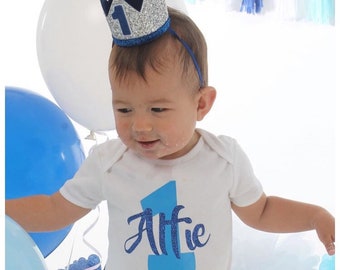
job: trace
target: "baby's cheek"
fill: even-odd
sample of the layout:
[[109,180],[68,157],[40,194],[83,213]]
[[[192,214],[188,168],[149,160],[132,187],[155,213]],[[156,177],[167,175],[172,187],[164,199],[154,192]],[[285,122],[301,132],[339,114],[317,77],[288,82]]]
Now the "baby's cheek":
[[169,148],[173,151],[178,151],[185,147],[188,143],[190,140],[190,138],[187,138],[186,134],[182,132],[180,132],[176,131],[178,132],[173,132],[169,139],[168,138],[167,144],[168,148]]
[[119,136],[123,141],[130,137],[130,131],[129,124],[127,122],[123,121],[117,121],[116,124],[116,129]]

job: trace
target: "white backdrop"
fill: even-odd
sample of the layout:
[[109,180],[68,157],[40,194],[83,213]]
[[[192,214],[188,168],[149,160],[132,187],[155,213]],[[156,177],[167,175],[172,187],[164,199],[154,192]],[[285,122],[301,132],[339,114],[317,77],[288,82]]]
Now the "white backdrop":
[[[336,55],[335,30],[334,26],[300,22],[284,21],[271,14],[257,16],[226,11],[222,1],[215,1],[213,5],[205,2],[187,6],[189,14],[201,28],[207,39],[209,50],[210,84],[216,87],[218,94],[216,104],[207,118],[197,125],[219,134],[226,134],[237,138],[251,160],[256,173],[268,195],[276,195],[321,205],[335,214],[336,144]],[[1,80],[4,85],[21,87],[37,92],[50,99],[54,100],[43,80],[39,67],[36,49],[36,29],[43,0],[28,1],[27,0],[7,1],[2,8],[2,25],[5,36],[1,43]],[[89,255],[81,252],[90,252],[81,241],[81,234],[97,215],[95,211],[77,224],[64,242],[46,259],[49,269],[56,269],[66,266],[74,237],[76,237],[77,252],[72,255],[74,259]],[[103,252],[104,261],[106,248],[105,231],[106,227],[105,204],[103,204],[99,222],[89,234],[90,242]],[[87,151],[95,143],[84,139],[90,133],[86,128],[74,123]],[[323,252],[320,246],[316,244],[318,252]],[[103,240],[98,240],[98,234],[103,235]],[[108,135],[114,137],[116,133],[112,132]]]

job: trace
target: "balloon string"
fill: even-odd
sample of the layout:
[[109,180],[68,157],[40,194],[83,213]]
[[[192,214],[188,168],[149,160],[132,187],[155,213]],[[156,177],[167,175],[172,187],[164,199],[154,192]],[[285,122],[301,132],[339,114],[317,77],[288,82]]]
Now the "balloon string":
[[[88,248],[92,250],[98,255],[99,259],[99,263],[93,266],[88,267],[83,269],[84,270],[97,270],[101,265],[102,258],[101,254],[98,249],[97,249],[85,239],[86,235],[92,230],[97,223],[99,219],[100,215],[100,207],[98,204],[97,208],[96,208],[98,213],[95,220],[94,221],[84,232],[82,236],[82,239],[84,243]],[[69,258],[67,265],[65,269],[65,270],[69,270],[71,263],[72,258],[75,245],[76,236],[75,234],[73,241]],[[61,270],[63,269],[58,269]]]
[[[66,268],[65,266],[65,270],[68,270],[71,264],[71,261],[74,249],[75,244],[76,234],[73,239],[71,250],[68,262]],[[62,270],[64,269],[60,269],[58,270]]]
[[93,228],[97,223],[99,219],[100,215],[100,209],[99,204],[96,209],[97,209],[98,213],[96,218],[94,222],[88,227],[90,228],[87,228],[83,234],[83,242],[99,256],[100,260],[100,262],[102,257],[100,252],[92,245],[85,239],[85,237]]
[[[96,209],[97,209],[98,213],[95,220],[94,221],[84,232],[82,236],[82,239],[85,245],[90,249],[94,251],[99,258],[99,263],[95,265],[88,267],[82,270],[97,270],[101,265],[102,258],[101,254],[98,249],[95,248],[90,242],[86,240],[86,236],[93,228],[97,223],[99,219],[100,215],[100,209],[99,204]],[[106,141],[110,140],[109,139],[109,136],[104,132],[96,132],[91,130],[89,135],[84,138],[86,139],[95,141],[95,145],[94,145],[90,148],[89,153],[90,154],[95,146],[98,145],[98,140],[96,134],[102,135],[106,137]],[[73,241],[69,258],[67,265],[64,270],[69,270],[70,267],[75,245],[76,236],[75,234]]]
[[101,262],[96,265],[89,267],[83,270],[96,270],[101,266]]
[[[89,226],[91,227],[87,228],[83,234],[83,242],[99,256],[100,260],[102,259],[100,252],[92,245],[85,239],[85,237],[88,233],[97,223],[99,219],[100,213],[100,209],[99,204],[96,209],[98,210],[98,214],[94,222]],[[98,131],[96,132],[92,130],[90,130],[90,134],[84,139],[93,140],[95,141],[95,145],[89,150],[89,155],[92,151],[94,146],[95,146],[98,144],[98,140],[96,134],[96,133],[102,135],[106,137],[106,141],[110,140],[109,139],[108,135],[104,132],[100,132]]]

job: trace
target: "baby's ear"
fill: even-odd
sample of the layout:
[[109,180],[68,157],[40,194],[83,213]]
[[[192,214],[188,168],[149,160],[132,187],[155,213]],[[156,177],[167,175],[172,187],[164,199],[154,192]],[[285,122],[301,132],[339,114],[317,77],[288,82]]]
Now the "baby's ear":
[[201,121],[210,110],[212,107],[214,103],[216,96],[216,92],[215,88],[208,86],[200,89],[198,104],[197,111],[197,121]]

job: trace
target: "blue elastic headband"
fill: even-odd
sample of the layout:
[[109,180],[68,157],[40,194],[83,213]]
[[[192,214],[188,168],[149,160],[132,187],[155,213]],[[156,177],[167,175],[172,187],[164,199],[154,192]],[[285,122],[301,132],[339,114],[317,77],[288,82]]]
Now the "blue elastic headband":
[[204,80],[202,75],[201,70],[198,63],[193,51],[192,50],[188,44],[181,38],[180,38],[174,30],[170,27],[169,27],[168,31],[179,40],[186,49],[189,54],[191,57],[195,67],[198,74],[199,79],[200,83],[200,87],[203,87],[204,85]]

